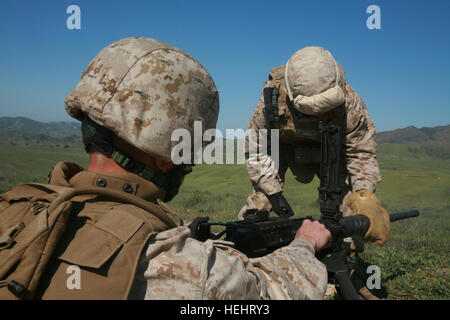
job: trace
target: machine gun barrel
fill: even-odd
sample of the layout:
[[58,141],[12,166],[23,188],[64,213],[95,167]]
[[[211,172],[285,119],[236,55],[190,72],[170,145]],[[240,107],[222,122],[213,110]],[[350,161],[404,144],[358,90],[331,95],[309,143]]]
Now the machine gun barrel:
[[[349,237],[355,235],[364,235],[370,227],[370,220],[366,216],[362,215],[357,215],[355,216],[345,217],[339,220],[339,223],[342,227],[343,237]],[[393,222],[405,219],[419,216],[419,210],[411,210],[408,211],[390,214],[390,221]]]
[[390,215],[390,221],[392,222],[400,220],[419,216],[419,211],[417,210],[412,210],[410,211],[402,212],[391,214]]

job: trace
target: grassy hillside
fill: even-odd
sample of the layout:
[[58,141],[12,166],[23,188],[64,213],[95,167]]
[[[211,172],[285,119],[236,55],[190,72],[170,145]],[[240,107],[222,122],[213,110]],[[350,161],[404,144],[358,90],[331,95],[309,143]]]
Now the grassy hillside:
[[25,142],[15,142],[13,143],[12,142],[0,142],[0,193],[5,191],[20,183],[29,182],[42,182],[44,183],[48,181],[48,174],[56,162],[61,161],[69,160],[80,164],[86,166],[88,159],[83,149],[78,142],[75,147],[68,147],[64,145],[56,143],[52,144],[40,144]]
[[[391,150],[396,153],[406,148],[411,154],[411,156],[421,156],[425,155],[433,158],[450,159],[450,125],[442,126],[418,128],[411,126],[405,128],[384,132],[377,133],[377,142],[383,144],[383,148]],[[386,145],[393,145],[390,147]]]
[[382,132],[377,133],[377,141],[380,143],[397,143],[418,142],[441,141],[448,142],[450,135],[450,124],[445,126],[427,127],[419,128],[414,127],[416,126],[409,126],[405,128],[398,129],[390,131]]
[[36,135],[44,135],[56,138],[60,138],[73,135],[74,136],[81,137],[80,128],[80,123],[75,121],[71,122],[51,122],[45,123],[33,120],[23,117],[0,117],[0,133],[4,131],[8,132],[23,133],[30,133]]
[[[450,200],[450,160],[434,157],[412,151],[407,144],[387,144],[379,144],[378,153],[383,179],[376,192],[383,204],[391,213],[416,208],[421,212],[421,217],[393,223],[391,239],[385,247],[379,248],[367,247],[362,257],[360,273],[362,277],[367,277],[366,266],[374,264],[380,266],[382,273],[382,289],[373,291],[379,297],[391,299],[450,299],[449,279],[450,253],[450,226],[449,222]],[[220,221],[235,219],[251,190],[245,165],[199,165],[194,168],[194,172],[186,178],[180,193],[170,204],[187,222],[196,216],[210,216],[211,220]],[[69,147],[56,143],[49,143],[39,145],[24,141],[14,143],[3,141],[0,145],[0,193],[21,182],[46,182],[48,172],[57,161],[74,161],[86,167],[87,158],[81,146]],[[308,215],[318,217],[319,207],[317,200],[318,179],[307,185],[299,184],[288,172],[285,193],[298,217]]]

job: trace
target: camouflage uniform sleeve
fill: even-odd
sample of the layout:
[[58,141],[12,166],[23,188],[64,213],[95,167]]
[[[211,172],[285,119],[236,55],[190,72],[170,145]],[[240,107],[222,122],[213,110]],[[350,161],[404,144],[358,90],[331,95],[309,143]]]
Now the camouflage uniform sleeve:
[[347,157],[347,168],[349,172],[353,191],[364,189],[375,192],[377,184],[381,179],[378,163],[376,157],[375,127],[371,120],[366,106],[359,94],[351,88],[348,82],[345,87],[348,93],[346,105],[347,111],[346,153]]
[[[264,100],[262,94],[257,103],[248,125],[248,129],[246,137],[245,149],[248,156],[246,163],[248,172],[252,185],[260,187],[266,194],[270,195],[281,191],[283,183],[280,177],[279,177],[275,162],[267,153],[259,151],[263,150],[260,140],[253,140],[249,133],[254,132],[255,133],[254,137],[257,137],[261,129],[266,129],[268,134],[270,130],[265,117],[264,110]],[[249,153],[250,149],[250,141],[252,141],[255,149],[254,152]],[[268,145],[270,145],[270,138],[267,136]]]
[[151,242],[141,260],[129,299],[141,298],[146,299],[244,299],[248,300],[271,299],[322,299],[326,290],[327,282],[327,274],[326,267],[314,257],[314,248],[306,241],[299,239],[294,240],[291,244],[263,257],[250,259],[243,254],[227,245],[222,241],[212,241],[200,242],[190,237],[190,230],[185,227],[179,227],[158,234]]

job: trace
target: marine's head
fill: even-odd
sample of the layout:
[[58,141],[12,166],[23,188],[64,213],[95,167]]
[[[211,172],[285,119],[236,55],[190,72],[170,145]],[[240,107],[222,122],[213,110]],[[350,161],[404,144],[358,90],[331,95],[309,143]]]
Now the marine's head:
[[293,103],[294,107],[300,112],[311,115],[317,115],[331,110],[341,105],[345,102],[345,96],[342,88],[345,82],[345,72],[329,51],[321,47],[306,47],[292,54],[286,65],[285,74],[285,83],[289,98]]
[[[218,93],[212,78],[204,67],[192,57],[183,51],[163,42],[154,39],[135,37],[120,40],[107,46],[94,58],[82,75],[80,82],[65,99],[66,112],[82,122],[83,141],[88,151],[92,146],[112,158],[121,166],[161,185],[168,175],[160,172],[161,165],[155,168],[148,164],[143,166],[142,162],[127,155],[120,146],[127,146],[145,155],[166,168],[173,169],[164,171],[186,171],[186,166],[171,166],[171,149],[179,142],[170,140],[175,129],[186,129],[193,137],[194,121],[201,121],[203,130],[215,128],[218,116],[219,106]],[[166,197],[166,202],[174,196],[173,192]],[[198,151],[191,148],[192,153]]]

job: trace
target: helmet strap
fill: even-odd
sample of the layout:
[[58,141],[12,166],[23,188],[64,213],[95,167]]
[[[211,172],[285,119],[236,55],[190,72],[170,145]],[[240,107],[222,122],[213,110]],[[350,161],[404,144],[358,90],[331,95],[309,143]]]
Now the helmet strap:
[[124,152],[114,147],[113,146],[113,150],[110,156],[117,164],[128,171],[135,173],[147,180],[151,181],[160,187],[165,188],[168,183],[167,179],[164,174],[157,171],[130,157]]
[[162,173],[153,169],[139,161],[134,159],[124,152],[114,146],[112,139],[112,132],[108,129],[98,124],[88,117],[86,116],[82,123],[82,130],[83,142],[87,151],[89,150],[89,146],[93,145],[103,154],[111,158],[121,167],[128,171],[136,174],[160,187],[165,189],[166,193],[164,200],[166,202],[171,200],[176,195],[181,184],[184,176],[192,171],[192,167],[188,165],[178,165],[173,169],[166,173]]
[[144,178],[145,179],[154,183],[158,186],[166,190],[166,194],[164,200],[166,202],[170,201],[177,193],[182,182],[182,178],[187,174],[191,172],[192,170],[191,166],[185,165],[180,165],[166,173],[165,174],[157,171],[130,157],[124,152],[114,147],[110,156],[119,166]]

